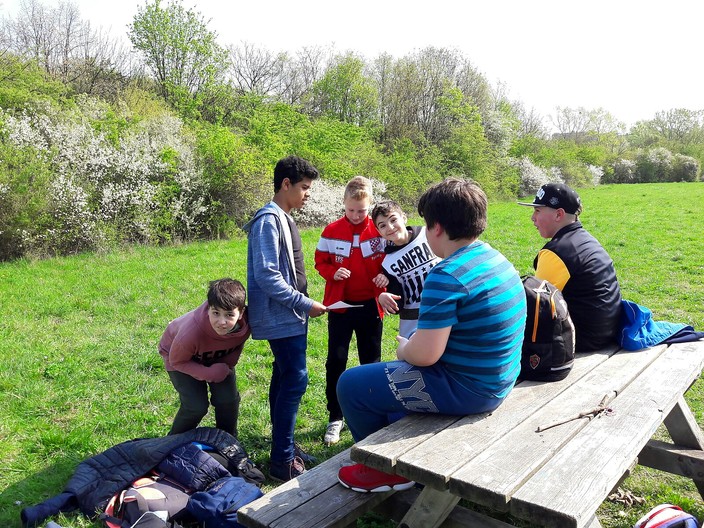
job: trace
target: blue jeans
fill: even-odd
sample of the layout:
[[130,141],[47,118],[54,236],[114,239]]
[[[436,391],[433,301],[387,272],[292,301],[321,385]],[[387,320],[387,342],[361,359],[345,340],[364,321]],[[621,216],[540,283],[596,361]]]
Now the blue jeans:
[[268,340],[274,357],[269,393],[270,415],[272,427],[271,463],[276,464],[284,464],[290,462],[294,457],[294,431],[297,413],[302,397],[306,390],[308,382],[308,374],[306,363],[307,335],[303,334],[297,336]]
[[359,441],[405,415],[413,412],[458,415],[476,414],[491,411],[498,407],[504,399],[483,397],[466,388],[449,375],[443,366],[438,363],[428,367],[416,367],[404,361],[393,361],[362,365],[348,369],[340,377],[337,387],[338,398],[347,424],[355,441]]

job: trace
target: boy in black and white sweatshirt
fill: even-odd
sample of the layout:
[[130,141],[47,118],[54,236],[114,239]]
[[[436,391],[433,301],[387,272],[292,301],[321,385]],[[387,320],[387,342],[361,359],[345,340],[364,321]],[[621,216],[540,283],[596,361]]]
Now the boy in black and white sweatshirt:
[[390,279],[386,292],[380,294],[378,301],[386,313],[400,315],[399,334],[407,339],[416,331],[421,295],[425,279],[430,271],[441,259],[434,254],[428,245],[424,226],[406,226],[407,218],[398,204],[390,199],[377,203],[371,213],[371,217],[380,234],[387,242],[385,249],[386,254],[382,266],[384,274]]

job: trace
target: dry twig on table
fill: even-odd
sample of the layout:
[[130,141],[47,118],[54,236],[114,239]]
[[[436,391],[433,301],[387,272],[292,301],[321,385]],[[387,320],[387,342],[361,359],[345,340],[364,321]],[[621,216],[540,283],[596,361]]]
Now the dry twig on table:
[[[608,406],[608,404],[614,397],[610,397],[612,393],[607,393],[602,399],[598,406],[587,411],[583,411],[576,415],[550,424],[545,426],[539,426],[536,430],[536,432],[541,432],[554,427],[576,420],[583,418],[587,418],[590,419],[604,412],[613,412]],[[613,394],[615,397],[615,392]]]

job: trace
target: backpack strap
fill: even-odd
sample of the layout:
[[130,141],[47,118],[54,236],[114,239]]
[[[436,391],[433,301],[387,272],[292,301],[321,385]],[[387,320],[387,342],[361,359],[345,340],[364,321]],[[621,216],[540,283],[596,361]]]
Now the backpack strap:
[[539,324],[539,316],[540,310],[539,312],[540,302],[540,292],[546,289],[544,280],[536,291],[535,289],[536,293],[534,314],[532,337],[532,342],[535,342],[537,338],[537,333]]
[[138,511],[143,515],[145,513],[150,511],[150,507],[146,498],[140,492],[139,488],[135,488],[136,493],[130,496],[136,501],[138,507]]
[[113,527],[116,526],[122,528],[130,528],[130,524],[127,522],[112,516],[104,512],[99,515],[98,518],[109,526]]

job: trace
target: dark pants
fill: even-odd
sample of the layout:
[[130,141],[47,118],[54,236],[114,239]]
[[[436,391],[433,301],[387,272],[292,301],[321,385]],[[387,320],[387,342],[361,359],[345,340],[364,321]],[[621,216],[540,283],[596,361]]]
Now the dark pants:
[[216,427],[237,437],[237,425],[240,400],[240,396],[237,389],[234,369],[221,383],[211,383],[198,380],[187,374],[177,371],[168,371],[170,379],[180,398],[180,407],[175,417],[169,434],[181,433],[196,428],[207,413],[209,408],[208,387],[210,391],[210,402],[214,406]]
[[350,308],[343,313],[329,312],[328,317],[328,353],[326,363],[326,387],[327,409],[329,413],[329,421],[343,420],[343,416],[337,396],[337,383],[341,375],[346,369],[350,344],[353,332],[356,336],[358,356],[360,364],[379,362],[381,358],[381,343],[383,327],[383,323],[378,311],[375,299],[371,299],[363,303],[346,301],[350,304],[363,304],[362,308]]

